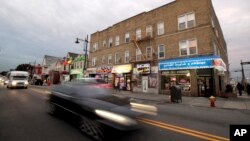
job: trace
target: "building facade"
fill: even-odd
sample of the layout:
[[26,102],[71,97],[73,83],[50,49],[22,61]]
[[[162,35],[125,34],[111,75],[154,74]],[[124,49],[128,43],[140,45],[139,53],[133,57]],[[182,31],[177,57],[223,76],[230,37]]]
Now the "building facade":
[[[195,96],[208,96],[212,95],[219,96],[224,91],[226,82],[228,84],[228,63],[227,46],[218,20],[215,13],[211,0],[177,0],[147,12],[144,12],[125,20],[115,24],[108,28],[91,34],[89,61],[89,66],[93,71],[93,75],[99,75],[102,77],[106,76],[110,82],[114,84],[119,83],[120,89],[131,91],[149,93],[170,94],[170,86],[177,85],[181,88],[184,95]],[[109,68],[109,70],[104,76],[98,72],[98,68]]]

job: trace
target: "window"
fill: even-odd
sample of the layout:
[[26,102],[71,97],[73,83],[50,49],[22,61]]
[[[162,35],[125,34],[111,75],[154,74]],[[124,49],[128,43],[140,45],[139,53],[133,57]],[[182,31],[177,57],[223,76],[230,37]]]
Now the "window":
[[147,47],[146,50],[146,58],[148,59],[152,59],[152,48],[151,47]]
[[112,38],[109,38],[109,47],[112,47]]
[[178,17],[178,26],[179,30],[184,30],[182,29],[190,28],[195,26],[195,14],[193,13],[189,13]]
[[115,64],[117,64],[121,63],[121,58],[119,54],[120,53],[115,53]]
[[94,43],[93,46],[93,51],[97,51],[98,49],[98,43]]
[[105,63],[105,56],[102,56],[102,63]]
[[140,49],[138,47],[136,50],[136,61],[141,61],[142,54]]
[[115,46],[119,46],[119,36],[116,36],[115,41]]
[[108,64],[112,64],[112,55],[110,53],[108,56]]
[[163,45],[159,45],[158,48],[158,59],[160,59],[165,58],[165,46]]
[[92,66],[96,66],[96,65],[97,61],[96,63],[97,59],[95,56],[93,59],[92,57]]
[[164,33],[164,22],[161,22],[157,24],[157,31],[158,35],[163,35]]
[[146,36],[148,36],[152,37],[152,26],[150,25],[146,27]]
[[136,32],[136,40],[141,40],[141,29],[137,29]]
[[104,40],[103,43],[103,47],[106,47],[106,40]]
[[129,51],[125,51],[125,63],[129,63]]
[[192,55],[197,54],[197,40],[195,39],[191,39],[189,40],[184,40],[179,42],[180,50],[180,54],[181,56],[188,55]]
[[129,43],[130,41],[130,36],[128,32],[125,34],[125,43]]

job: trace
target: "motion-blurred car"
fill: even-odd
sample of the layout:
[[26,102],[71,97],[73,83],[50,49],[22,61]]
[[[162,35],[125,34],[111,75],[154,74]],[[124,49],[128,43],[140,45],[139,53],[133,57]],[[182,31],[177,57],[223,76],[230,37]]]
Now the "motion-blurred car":
[[79,126],[81,131],[97,140],[102,140],[104,137],[103,127],[110,127],[114,129],[124,130],[126,131],[130,130],[137,129],[137,122],[135,118],[140,115],[139,113],[131,110],[130,99],[117,97],[112,95],[112,87],[103,80],[99,79],[93,79],[89,78],[87,79],[81,79],[77,81],[70,82],[55,86],[51,91],[48,97],[48,112],[53,115],[58,115],[74,117],[73,119],[79,121]]

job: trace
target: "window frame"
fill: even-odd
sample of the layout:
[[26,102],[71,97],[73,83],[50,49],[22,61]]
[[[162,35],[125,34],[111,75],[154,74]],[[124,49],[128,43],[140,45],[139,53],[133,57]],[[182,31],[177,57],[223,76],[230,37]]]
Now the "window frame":
[[119,41],[120,39],[118,34],[115,38],[115,46],[119,46]]
[[112,46],[113,39],[111,38],[109,38],[109,47],[113,47]]
[[[198,45],[197,41],[198,43],[197,38],[189,38],[191,39],[181,40],[179,42],[179,56],[186,56],[197,55],[198,53]],[[190,46],[190,41],[193,41],[191,40],[195,40],[196,44],[195,49],[196,49],[196,53],[194,54],[190,54],[190,48],[192,48],[192,46]],[[182,55],[181,49],[186,49],[186,55]],[[187,47],[182,47],[181,44],[181,42],[185,42],[185,46]]]
[[[195,12],[188,12],[190,13],[186,13],[178,16],[177,18],[178,30],[183,30],[195,27],[196,25],[196,23]],[[189,19],[188,21],[188,15],[190,15],[193,14],[194,19],[193,17],[194,23],[192,27],[188,27],[188,23]],[[181,20],[179,19],[183,17],[184,19],[184,23],[185,27],[183,28],[184,29],[180,28],[180,25],[181,21],[180,23]]]
[[[159,44],[157,50],[158,48],[158,59],[165,59],[165,55],[166,57],[165,52],[165,45],[163,44]],[[161,53],[159,48],[161,47],[159,46],[163,46],[163,52],[164,56],[162,57],[160,57],[160,53]]]
[[[152,25],[148,25],[147,27],[146,25],[146,36],[148,36],[152,37],[153,35],[153,29]],[[150,35],[147,34],[150,33]]]
[[[146,57],[147,59],[152,59],[153,55],[152,57],[152,47],[150,46],[148,47],[146,47]],[[148,50],[149,48],[151,53],[150,54],[150,58],[148,56]]]
[[141,28],[137,28],[136,31],[136,40],[141,40],[142,36],[141,32]]
[[112,64],[112,54],[109,54],[108,57],[108,64]]
[[[129,43],[130,41],[130,36],[129,32],[126,32],[125,35],[125,43]],[[128,42],[127,40],[128,37]]]
[[124,58],[125,56],[124,63],[129,63],[129,58],[130,60],[129,56],[130,58],[129,50],[126,50],[124,56],[125,54]]
[[97,64],[97,57],[93,57],[92,60],[92,66],[96,66]]
[[[161,21],[157,23],[157,35],[164,35],[165,33],[165,28],[164,30],[165,26],[164,28],[164,23],[165,22]],[[162,33],[160,32],[161,30],[162,27]],[[160,26],[161,24],[162,26],[163,27]]]

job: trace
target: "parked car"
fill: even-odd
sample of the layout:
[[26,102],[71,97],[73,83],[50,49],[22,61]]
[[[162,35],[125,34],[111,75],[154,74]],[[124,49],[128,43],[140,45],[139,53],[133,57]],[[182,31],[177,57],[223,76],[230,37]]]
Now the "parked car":
[[48,97],[48,110],[49,114],[54,115],[60,115],[65,116],[65,115],[69,116],[78,121],[79,125],[79,129],[84,133],[92,137],[97,140],[101,140],[104,138],[105,134],[103,130],[104,127],[107,127],[120,130],[120,131],[137,129],[137,121],[134,119],[140,115],[142,115],[137,112],[130,110],[130,98],[123,98],[117,97],[112,95],[112,86],[108,84],[103,80],[99,79],[93,79],[90,78],[86,79],[81,79],[55,86],[51,91]]

